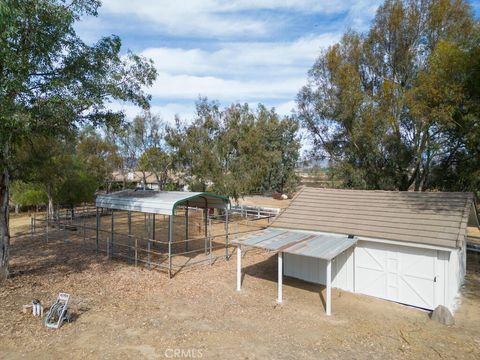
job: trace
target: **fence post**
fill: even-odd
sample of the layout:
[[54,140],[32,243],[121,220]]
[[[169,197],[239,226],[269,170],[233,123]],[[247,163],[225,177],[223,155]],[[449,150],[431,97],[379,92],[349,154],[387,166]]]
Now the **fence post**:
[[[69,223],[67,218],[67,214],[66,212],[65,219],[63,225],[64,225],[63,227],[63,231],[66,231],[68,228],[68,226],[71,226],[72,222],[70,221]],[[67,235],[66,237],[64,233],[63,239],[63,243],[66,244],[67,242]]]
[[151,253],[150,255],[151,247],[150,237],[151,235],[151,223],[150,214],[146,214],[144,215],[145,229],[147,241],[147,263],[149,268],[151,268]]
[[172,276],[172,244],[174,232],[174,220],[173,215],[174,217],[174,212],[171,213],[173,214],[169,215],[168,233],[169,231],[168,242],[168,248],[169,272],[169,277],[171,280]]
[[152,255],[150,255],[151,243],[149,237],[147,240],[147,262],[150,269],[151,267],[151,260],[150,256]]
[[112,208],[111,221],[111,254],[113,258],[114,252],[114,211]]
[[128,211],[128,255],[130,263],[132,262],[131,257],[131,251],[132,253],[131,244],[132,246],[131,241],[132,230],[131,223],[131,211]]
[[107,236],[107,240],[106,245],[107,245],[106,247],[107,259],[110,259],[110,237]]
[[189,203],[187,200],[185,210],[185,252],[188,252],[188,248],[189,228]]
[[86,238],[86,231],[85,216],[85,212],[82,217],[83,219],[83,238],[84,244],[85,246]]
[[[152,238],[151,238],[153,241],[153,247],[157,249],[159,248],[158,243],[156,243],[156,223],[155,225],[156,220],[156,216],[157,215],[153,214],[151,216],[152,221],[151,226]],[[153,259],[153,262],[155,262],[155,259]],[[153,253],[152,255],[154,255]]]
[[45,219],[46,229],[46,243],[48,243],[49,239],[49,218],[48,209],[47,212]]
[[208,247],[207,249],[208,243],[208,220],[209,222],[208,215],[208,210],[207,203],[204,212],[204,223],[205,229],[204,233],[205,239],[205,255],[207,255]]
[[209,248],[210,260],[212,256],[212,243],[211,239],[212,239],[211,235],[212,221],[213,220],[209,219],[208,234]]
[[[147,220],[147,215],[148,214],[144,213],[144,232],[148,234],[148,229]],[[147,239],[148,237],[148,236],[147,234]]]
[[229,256],[229,248],[228,250],[229,244],[229,213],[228,205],[225,210],[225,229],[226,233],[225,244],[225,257],[228,262]]
[[213,262],[212,247],[212,238],[210,235],[209,240],[210,253],[209,256],[210,264],[211,266]]
[[100,208],[96,207],[96,253],[98,256],[99,250],[99,234],[100,220],[100,216],[99,209]]
[[137,267],[138,249],[137,251],[137,238],[135,238],[135,250],[134,248],[135,252],[135,267]]

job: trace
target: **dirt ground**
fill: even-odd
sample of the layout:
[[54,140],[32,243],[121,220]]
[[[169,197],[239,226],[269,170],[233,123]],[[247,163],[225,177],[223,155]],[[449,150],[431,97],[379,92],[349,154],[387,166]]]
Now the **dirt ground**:
[[239,199],[238,203],[241,205],[260,206],[272,208],[277,208],[282,209],[287,208],[291,201],[290,199],[282,200],[276,200],[271,197],[259,196],[246,196]]
[[471,236],[476,236],[480,237],[480,229],[475,227],[471,227],[467,228],[467,234]]
[[468,241],[473,244],[478,245],[480,245],[480,228],[474,227],[468,227],[467,229]]
[[[6,286],[0,289],[0,359],[34,358],[39,359],[63,358],[74,359],[164,358],[277,359],[351,359],[480,359],[480,256],[469,253],[468,275],[462,292],[461,305],[455,315],[456,325],[446,327],[430,320],[427,312],[369,297],[333,290],[332,317],[324,315],[322,287],[288,278],[284,280],[284,305],[276,305],[276,257],[264,252],[247,252],[243,261],[244,269],[243,287],[240,293],[235,291],[235,254],[230,261],[217,261],[213,266],[205,265],[185,269],[169,280],[164,272],[133,266],[125,262],[112,260],[85,249],[80,242],[65,243],[60,239],[45,244],[43,237],[33,238],[27,235],[12,239],[11,258],[12,275]],[[50,304],[60,291],[71,293],[74,321],[57,330],[46,329],[39,319],[21,312],[21,306],[36,298]],[[29,220],[12,218],[16,234],[28,233]]]

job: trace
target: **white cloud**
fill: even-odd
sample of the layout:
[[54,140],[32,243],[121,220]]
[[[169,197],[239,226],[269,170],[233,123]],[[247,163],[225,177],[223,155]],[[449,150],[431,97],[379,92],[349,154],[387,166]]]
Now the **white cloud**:
[[238,18],[224,16],[221,12],[226,10],[229,6],[222,6],[219,2],[207,0],[185,2],[187,1],[167,1],[145,0],[140,2],[128,0],[108,0],[103,2],[103,10],[111,14],[130,15],[134,15],[164,31],[178,35],[184,35],[189,34],[215,36],[229,36],[233,34],[243,33],[262,34],[266,33],[267,29],[264,22],[250,18],[244,17]]
[[130,0],[104,0],[100,12],[104,14],[135,16],[151,25],[155,30],[172,34],[177,36],[190,35],[210,38],[221,37],[225,38],[234,35],[248,36],[252,37],[273,34],[283,26],[281,21],[271,21],[272,17],[266,17],[254,12],[260,10],[274,11],[279,10],[308,14],[328,14],[345,13],[349,22],[348,26],[355,25],[362,26],[366,16],[370,19],[372,10],[378,6],[379,1],[355,0],[346,1],[338,0],[323,1],[313,0],[218,0],[193,0],[187,1],[153,0],[134,1]]
[[[195,113],[195,106],[194,102],[186,104],[173,102],[163,105],[152,105],[150,109],[151,113],[160,117],[165,123],[169,124],[173,124],[176,115],[178,115],[183,119],[192,119]],[[125,113],[127,120],[132,120],[136,116],[142,113],[142,109],[138,107],[131,104],[114,101],[107,106],[114,111],[122,111]]]
[[237,42],[221,43],[219,49],[210,51],[197,48],[189,49],[161,47],[145,49],[141,54],[154,60],[158,71],[173,74],[220,74],[233,75],[259,73],[277,73],[284,76],[287,71],[298,72],[299,67],[303,72],[306,64],[310,66],[319,53],[320,49],[337,42],[340,38],[340,34],[332,33],[324,33],[326,34],[305,36],[292,42]]
[[[195,117],[195,102],[192,101],[185,104],[173,102],[162,105],[152,105],[150,110],[152,114],[159,116],[166,124],[174,125],[174,118],[178,115],[182,120],[189,122]],[[130,121],[136,116],[142,113],[142,110],[138,107],[131,104],[114,101],[107,106],[114,111],[123,111],[125,114],[128,121]],[[265,104],[268,108],[274,107],[277,113],[282,116],[287,115],[291,115],[296,106],[295,101],[291,100],[292,101],[280,102],[276,102]],[[258,104],[257,102],[249,102],[248,104],[252,109],[256,109]],[[230,102],[221,102],[222,107],[230,105]]]
[[210,51],[199,49],[163,48],[152,48],[144,50],[141,55],[154,59],[159,74],[154,86],[148,90],[155,98],[166,99],[186,99],[195,100],[199,95],[228,102],[262,101],[266,99],[284,101],[293,99],[296,93],[305,82],[307,70],[311,67],[321,48],[328,46],[339,39],[339,34],[325,34],[317,36],[308,36],[292,42],[282,42],[224,43],[216,50]]
[[[363,31],[373,17],[379,1],[375,0],[337,0],[329,1],[307,0],[194,0],[187,1],[147,0],[142,1],[104,0],[99,18],[87,19],[79,23],[79,32],[89,40],[97,37],[92,34],[118,29],[127,34],[127,47],[136,48],[141,54],[154,60],[158,73],[158,77],[152,88],[146,90],[153,95],[154,104],[152,111],[159,114],[167,121],[173,121],[175,113],[186,119],[193,117],[195,101],[201,96],[219,100],[225,106],[233,102],[263,103],[268,107],[276,107],[278,114],[289,115],[295,106],[295,97],[298,91],[306,82],[307,73],[322,49],[338,41],[342,33],[348,27]],[[302,37],[292,40],[287,31],[297,27],[297,22],[304,20],[311,24],[311,29],[302,32]],[[141,111],[133,106],[116,104],[111,105],[116,109],[124,109],[130,119]],[[326,32],[315,26],[315,18],[321,23],[325,14]],[[146,48],[142,36],[147,36],[150,47]],[[155,39],[158,34],[158,47]]]
[[300,77],[280,79],[273,81],[249,80],[232,80],[209,76],[179,75],[172,75],[165,73],[160,73],[154,85],[148,91],[155,97],[162,99],[195,99],[200,96],[204,96],[214,99],[235,102],[243,102],[255,99],[263,99],[290,98],[292,94],[295,94],[305,82],[305,77]]
[[292,115],[292,110],[293,112],[296,108],[296,104],[294,100],[293,100],[282,103],[281,103],[276,106],[275,107],[277,113],[281,115]]

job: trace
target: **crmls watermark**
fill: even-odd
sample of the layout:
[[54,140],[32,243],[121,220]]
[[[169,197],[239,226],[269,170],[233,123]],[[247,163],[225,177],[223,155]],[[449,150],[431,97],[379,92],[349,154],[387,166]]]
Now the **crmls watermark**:
[[177,359],[187,358],[190,359],[199,359],[203,357],[203,350],[201,349],[192,348],[188,349],[178,348],[167,348],[164,353],[164,354],[166,358]]

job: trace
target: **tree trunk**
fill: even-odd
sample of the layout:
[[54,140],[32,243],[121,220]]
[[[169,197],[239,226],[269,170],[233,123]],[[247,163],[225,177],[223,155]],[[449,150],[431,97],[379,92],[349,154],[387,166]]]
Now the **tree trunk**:
[[49,218],[52,219],[53,219],[54,214],[54,210],[53,197],[49,194],[47,194],[48,200],[48,204],[47,213]]
[[154,172],[154,174],[156,178],[158,189],[160,191],[164,190],[163,189],[163,185],[160,180],[160,177],[159,177],[157,172]]
[[142,172],[143,182],[142,190],[146,190],[147,186],[147,183],[146,174],[143,170]]
[[8,169],[4,168],[0,176],[0,285],[4,282],[8,276],[9,249],[10,245],[9,218],[9,174]]

